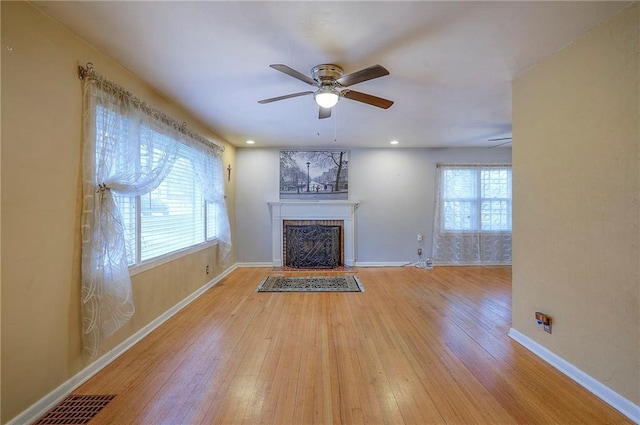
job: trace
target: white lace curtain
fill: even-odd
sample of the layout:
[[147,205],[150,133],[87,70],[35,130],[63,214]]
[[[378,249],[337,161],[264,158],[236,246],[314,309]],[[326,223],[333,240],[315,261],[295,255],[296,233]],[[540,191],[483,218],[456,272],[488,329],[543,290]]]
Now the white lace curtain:
[[504,265],[511,264],[512,253],[511,214],[511,166],[507,164],[438,164],[436,178],[436,198],[434,216],[433,249],[433,260],[435,265],[471,265],[475,264],[494,265]]
[[190,151],[191,161],[199,181],[203,189],[203,194],[205,201],[215,206],[215,215],[216,231],[218,242],[218,258],[219,262],[222,266],[226,266],[230,263],[231,245],[231,236],[224,191],[223,168],[221,158],[207,146],[186,140],[184,144],[191,145],[192,149]]
[[228,217],[225,201],[221,155],[222,148],[201,144],[182,128],[168,124],[169,119],[146,105],[119,87],[92,73],[83,78],[83,107],[84,113],[83,158],[82,261],[83,342],[86,355],[92,358],[98,355],[101,341],[111,335],[131,318],[135,312],[126,251],[125,232],[121,215],[113,195],[141,196],[157,188],[171,170],[181,145],[189,145],[192,162],[204,190],[205,200],[217,206],[216,222],[219,241],[219,258],[223,266],[227,264],[231,247]]

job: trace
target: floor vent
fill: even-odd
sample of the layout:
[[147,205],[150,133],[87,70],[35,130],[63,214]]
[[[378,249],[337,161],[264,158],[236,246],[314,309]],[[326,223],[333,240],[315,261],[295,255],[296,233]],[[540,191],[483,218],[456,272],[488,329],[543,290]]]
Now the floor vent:
[[88,424],[116,395],[70,395],[36,422],[34,425],[81,425]]

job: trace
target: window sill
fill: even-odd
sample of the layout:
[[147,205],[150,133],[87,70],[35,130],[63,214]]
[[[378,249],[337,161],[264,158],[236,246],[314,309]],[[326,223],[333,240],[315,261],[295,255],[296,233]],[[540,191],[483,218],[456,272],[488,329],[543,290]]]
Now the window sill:
[[173,252],[129,267],[129,271],[130,277],[152,269],[164,264],[174,261],[178,259],[214,246],[218,245],[218,239],[209,241]]

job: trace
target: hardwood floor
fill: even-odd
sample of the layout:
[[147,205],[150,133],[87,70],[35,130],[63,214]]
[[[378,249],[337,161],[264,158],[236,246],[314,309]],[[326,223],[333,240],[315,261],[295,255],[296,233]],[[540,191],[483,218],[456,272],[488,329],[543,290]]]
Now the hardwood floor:
[[511,324],[511,268],[467,267],[426,270],[411,268],[361,268],[355,270],[366,291],[362,293],[255,293],[256,286],[272,269],[238,269],[78,389],[75,394],[118,394],[115,398],[90,424],[251,424],[299,425],[314,424],[617,424],[632,422],[506,336]]

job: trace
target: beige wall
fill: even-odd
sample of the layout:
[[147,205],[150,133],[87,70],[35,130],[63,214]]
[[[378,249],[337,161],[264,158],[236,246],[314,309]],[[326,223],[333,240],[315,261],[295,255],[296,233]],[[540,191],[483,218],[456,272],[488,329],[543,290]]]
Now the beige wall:
[[[1,301],[1,297],[2,277],[0,272],[0,352],[1,354],[2,340],[2,330],[1,332],[2,326]],[[1,404],[2,397],[1,384],[0,386],[0,421],[1,423],[2,411],[2,402]],[[0,121],[0,165],[1,163],[1,156],[2,146],[1,139],[1,130],[2,126]],[[1,272],[2,267],[1,263],[2,259],[2,248],[0,243],[0,270]],[[1,356],[0,357],[0,383],[2,378]],[[1,171],[0,173],[0,200],[1,198]],[[0,240],[1,240],[1,231],[2,225],[0,218]],[[0,71],[2,65],[1,54],[0,56]],[[2,214],[1,209],[1,201],[0,203],[0,217],[1,219]],[[1,12],[2,8],[0,6],[0,23],[2,14]],[[0,104],[0,117],[2,116],[1,109],[1,101]],[[0,86],[0,99],[2,98],[1,93],[1,83]],[[0,49],[4,48],[3,47],[2,43],[0,43]]]
[[[640,177],[639,155],[640,141],[640,69],[639,50],[640,6],[635,4],[518,78],[514,83],[513,104],[514,145],[513,150],[514,199],[513,204],[513,327],[574,365],[632,402],[640,405],[640,317],[639,306],[640,286],[639,209]],[[546,334],[535,325],[534,311],[544,311],[554,317],[553,335]]]
[[[129,72],[26,3],[22,2],[1,2],[2,34],[2,141],[1,176],[2,186],[1,251],[2,420],[4,424],[88,365],[81,352],[80,291],[80,241],[79,226],[81,190],[81,83],[77,76],[77,65],[92,61],[97,72],[126,88],[153,106],[180,121],[186,121],[191,128],[215,140],[219,139],[176,105],[161,96]],[[104,348],[108,349],[118,344],[221,272],[215,265],[216,248],[212,247],[132,277],[137,312],[133,319],[110,339]],[[233,235],[235,211],[235,183],[234,178],[227,188],[229,209]],[[235,149],[227,144],[223,164],[235,167]],[[206,264],[213,266],[213,274],[205,275]]]

